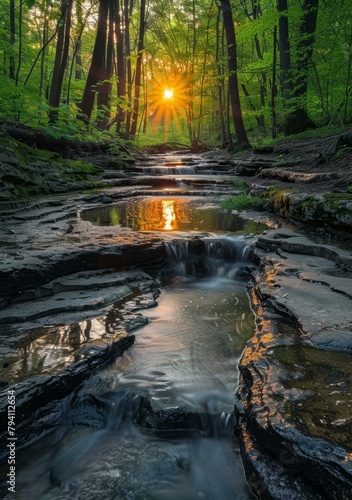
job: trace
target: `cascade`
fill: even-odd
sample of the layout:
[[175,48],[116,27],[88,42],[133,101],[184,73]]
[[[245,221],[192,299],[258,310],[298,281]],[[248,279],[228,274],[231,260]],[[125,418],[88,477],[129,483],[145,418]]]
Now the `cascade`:
[[194,167],[181,165],[180,166],[176,166],[168,167],[170,166],[148,167],[143,167],[142,169],[143,173],[148,174],[172,175],[194,175],[196,174],[196,170]]
[[237,236],[220,236],[218,237],[212,237],[200,238],[196,237],[191,240],[176,240],[164,243],[166,252],[170,265],[179,276],[215,276],[230,279],[234,278],[243,265],[250,262],[252,254],[251,246],[246,242],[245,238]]

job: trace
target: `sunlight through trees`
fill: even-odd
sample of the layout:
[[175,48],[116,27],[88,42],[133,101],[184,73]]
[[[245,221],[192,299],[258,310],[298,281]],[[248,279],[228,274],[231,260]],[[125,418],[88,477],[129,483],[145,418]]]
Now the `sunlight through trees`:
[[341,126],[351,123],[352,115],[351,57],[352,52],[351,25],[349,2],[343,1],[337,10],[328,2],[320,3],[316,0],[297,2],[258,0],[238,3],[192,0],[170,2],[165,0],[84,0],[80,2],[71,0],[5,0],[0,7],[2,26],[0,33],[1,66],[0,79],[1,119],[42,129],[54,135],[80,136],[84,138],[115,135],[140,142],[170,140],[194,144],[207,143],[238,147],[248,145],[247,136],[256,137],[297,133],[310,127]]

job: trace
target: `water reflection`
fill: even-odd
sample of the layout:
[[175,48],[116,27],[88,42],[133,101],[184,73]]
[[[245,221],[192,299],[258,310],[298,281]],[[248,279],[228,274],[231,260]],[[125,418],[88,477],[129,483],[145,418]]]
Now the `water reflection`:
[[103,339],[119,332],[122,328],[122,316],[118,309],[113,308],[107,314],[94,318],[72,324],[43,326],[32,329],[22,329],[22,339],[16,344],[17,350],[15,356],[4,358],[0,366],[0,379],[12,382],[19,381],[31,375],[41,373],[46,370],[62,368],[82,358],[80,350],[83,345],[93,340]]
[[237,215],[225,212],[219,208],[197,206],[194,201],[186,198],[145,198],[129,200],[118,205],[104,206],[92,209],[82,210],[81,218],[95,225],[103,226],[112,225],[119,225],[139,231],[204,231],[241,233],[262,232],[268,227],[264,224],[244,219]]
[[174,204],[176,202],[173,200],[162,200],[162,208],[163,218],[165,222],[164,226],[164,230],[172,230],[173,228],[174,221],[176,221],[176,216],[174,208]]

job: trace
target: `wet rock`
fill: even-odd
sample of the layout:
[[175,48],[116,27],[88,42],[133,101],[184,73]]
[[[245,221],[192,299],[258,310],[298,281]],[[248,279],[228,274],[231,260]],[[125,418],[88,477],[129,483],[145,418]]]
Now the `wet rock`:
[[72,291],[60,292],[52,296],[35,301],[24,302],[10,305],[2,310],[0,323],[17,323],[55,315],[62,313],[102,309],[105,306],[121,300],[127,296],[132,294],[132,290],[126,286],[119,286],[121,287],[107,288],[97,292],[97,290],[80,292]]
[[138,412],[135,417],[136,423],[145,429],[161,437],[169,438],[178,437],[188,433],[199,433],[205,435],[218,437],[224,435],[229,435],[233,427],[233,414],[220,413],[214,414],[198,411],[196,411],[187,405],[182,405],[178,407],[163,409],[153,409],[148,398],[141,402]]
[[[91,376],[93,370],[106,366],[119,356],[134,343],[135,336],[122,335],[114,341],[95,343],[93,347],[82,349],[81,354],[82,359],[61,370],[55,376],[45,376],[31,377],[24,381],[12,386],[16,394],[16,435],[21,445],[27,444],[39,436],[52,431],[57,424],[64,401],[79,384]],[[1,449],[6,451],[7,430],[7,390],[1,393],[0,402],[0,441]],[[6,456],[6,452],[4,451],[0,456],[0,460]]]
[[204,240],[198,237],[195,237],[190,240],[189,239],[188,246],[189,252],[193,253],[194,254],[204,254],[205,250],[205,245]]
[[256,256],[260,263],[259,269],[252,274],[251,299],[256,315],[256,331],[254,337],[248,342],[239,366],[241,377],[235,409],[237,417],[236,429],[239,434],[247,477],[252,490],[261,498],[281,499],[286,498],[326,498],[327,490],[330,498],[348,498],[352,487],[351,409],[346,402],[350,396],[352,373],[351,369],[352,339],[351,333],[352,318],[349,279],[336,276],[336,264],[342,268],[351,256],[333,246],[319,245],[294,233],[280,234],[270,230],[265,237],[268,247],[276,240],[280,243],[280,253],[256,249]]
[[104,196],[102,199],[102,203],[107,204],[109,204],[113,203],[113,199],[112,198],[108,196]]
[[92,428],[102,428],[106,422],[110,404],[106,399],[90,394],[85,394],[74,397],[70,406],[70,410],[67,416],[67,426],[78,426]]
[[135,315],[129,318],[125,319],[124,324],[125,327],[127,332],[130,332],[135,330],[144,326],[148,323],[148,318],[144,316],[139,314],[140,315]]

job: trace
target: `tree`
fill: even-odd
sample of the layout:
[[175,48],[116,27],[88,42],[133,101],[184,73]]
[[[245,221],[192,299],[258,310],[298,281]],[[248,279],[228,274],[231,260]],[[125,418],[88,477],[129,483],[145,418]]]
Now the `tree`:
[[9,75],[10,79],[15,80],[15,64],[13,51],[15,42],[15,2],[14,0],[10,0],[10,43],[11,49],[10,56],[9,61],[10,59],[9,70]]
[[80,113],[79,117],[85,121],[89,121],[91,117],[95,101],[95,97],[99,83],[103,81],[106,75],[106,56],[107,24],[109,8],[109,0],[100,0],[98,14],[97,29],[92,58],[82,98],[81,102],[78,107],[79,107]]
[[303,15],[300,27],[300,34],[297,46],[297,61],[296,74],[294,84],[294,96],[297,107],[291,121],[291,130],[286,130],[286,132],[300,132],[309,127],[313,128],[315,125],[309,117],[307,109],[307,100],[308,84],[309,68],[312,58],[314,43],[314,37],[316,28],[318,12],[318,0],[304,0],[302,8],[303,10]]
[[237,149],[241,150],[250,148],[250,145],[247,136],[243,121],[241,106],[240,102],[237,69],[237,50],[234,25],[231,8],[229,0],[221,0],[221,7],[223,15],[223,20],[226,36],[227,44],[229,77],[228,78],[228,85],[231,103],[231,108],[235,129]]
[[49,120],[50,124],[56,124],[58,117],[58,112],[57,108],[59,107],[63,80],[68,58],[70,39],[71,17],[73,0],[62,0],[61,7],[61,16],[59,22],[55,59],[49,98],[49,106],[57,109],[51,109],[49,112]]
[[306,128],[315,126],[311,119],[308,117],[307,106],[308,71],[313,52],[314,36],[316,26],[318,10],[318,0],[304,0],[302,6],[302,16],[299,31],[299,37],[296,50],[296,63],[293,71],[291,61],[291,53],[289,40],[288,11],[287,0],[278,0],[277,4],[279,15],[279,37],[280,59],[280,75],[282,94],[285,104],[286,111],[282,128],[286,136],[301,132]]
[[137,57],[135,77],[135,90],[133,106],[132,119],[130,134],[133,138],[136,135],[139,106],[140,93],[141,89],[141,77],[142,61],[144,49],[145,22],[145,0],[141,0],[140,13],[140,23],[138,40],[137,51]]

